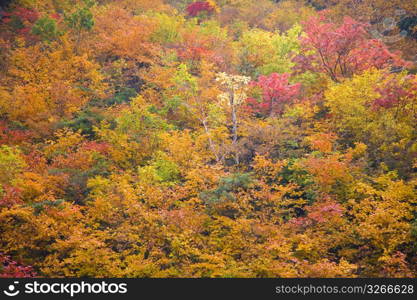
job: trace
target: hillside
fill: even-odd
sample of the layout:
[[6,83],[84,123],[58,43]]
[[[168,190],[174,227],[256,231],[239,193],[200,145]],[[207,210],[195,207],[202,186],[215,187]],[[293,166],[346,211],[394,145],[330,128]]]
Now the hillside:
[[417,1],[293,0],[213,0],[205,1],[179,0],[13,0],[4,2],[0,16],[0,277],[406,277],[417,277],[417,55]]

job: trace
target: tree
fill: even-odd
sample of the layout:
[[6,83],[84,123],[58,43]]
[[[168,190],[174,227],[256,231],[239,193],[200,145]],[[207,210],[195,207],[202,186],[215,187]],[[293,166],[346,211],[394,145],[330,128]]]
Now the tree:
[[108,66],[108,64],[116,60],[121,60],[125,65],[126,73],[132,76],[129,80],[138,88],[140,81],[138,74],[138,69],[145,67],[159,61],[160,55],[158,44],[153,43],[154,33],[157,28],[158,20],[141,15],[134,18],[128,10],[118,6],[114,3],[105,7],[97,13],[94,17],[95,30],[93,32],[93,37],[87,40],[88,48],[93,49],[95,57],[104,65]]
[[[407,50],[413,55],[416,1],[352,0],[202,0],[14,0],[0,18],[0,277],[247,277],[251,278],[278,277],[416,277],[417,273],[417,113],[417,77],[400,56],[387,48]],[[397,43],[384,45],[376,36],[386,43],[401,38]]]
[[3,144],[0,148],[0,185],[12,184],[12,180],[14,180],[19,173],[21,173],[26,166],[26,164],[21,155],[21,151],[17,148],[13,148]]
[[27,41],[33,41],[33,36],[31,33],[32,26],[36,23],[39,18],[39,12],[36,10],[18,6],[10,12],[4,12],[3,17],[0,24],[5,26],[4,35],[9,38],[18,37],[23,37]]
[[222,148],[216,142],[213,132],[221,126],[224,118],[224,114],[216,104],[219,91],[215,85],[215,74],[208,69],[214,66],[203,61],[202,63],[201,78],[196,78],[190,74],[186,65],[182,63],[179,67],[173,78],[173,83],[175,83],[175,93],[181,97],[182,103],[186,108],[201,124],[207,137],[209,147],[217,162],[223,161],[225,154]]
[[24,124],[30,128],[42,128],[38,133],[46,134],[51,128],[50,126],[56,124],[62,117],[69,117],[80,110],[84,105],[94,98],[101,98],[104,89],[103,76],[98,70],[98,64],[89,60],[87,56],[75,55],[72,43],[64,37],[59,42],[55,41],[46,49],[41,44],[25,47],[17,47],[8,58],[8,68],[4,75],[7,85],[0,86],[0,112],[9,119]]
[[232,122],[232,144],[235,148],[235,163],[239,165],[239,152],[237,148],[236,150],[237,145],[238,135],[238,109],[244,102],[247,96],[246,95],[247,86],[250,81],[250,77],[243,76],[239,75],[231,75],[224,73],[219,73],[216,79],[224,89],[224,93],[220,94],[219,97],[220,101],[226,102],[230,109],[231,116]]
[[300,25],[295,25],[284,33],[272,32],[266,31],[256,28],[243,32],[238,41],[237,47],[239,58],[239,63],[238,67],[241,72],[248,76],[258,76],[259,74],[268,75],[274,72],[279,73],[290,73],[296,64],[293,61],[294,57],[300,52],[300,43],[299,38],[302,29]]
[[29,278],[36,277],[36,273],[31,266],[27,266],[20,264],[17,262],[11,259],[10,257],[0,253],[0,278]]
[[76,41],[75,43],[77,52],[79,47],[82,37],[84,31],[91,31],[95,23],[93,13],[92,15],[91,9],[95,4],[95,0],[83,0],[85,6],[78,6],[75,12],[65,17],[65,20],[68,25],[74,32],[76,36]]
[[400,59],[398,53],[391,53],[385,45],[379,40],[369,38],[366,30],[368,25],[356,21],[349,17],[345,17],[342,24],[339,26],[327,20],[324,15],[309,18],[303,25],[306,35],[301,40],[303,47],[303,54],[297,60],[306,68],[327,74],[333,81],[338,82],[343,78],[347,78],[372,67],[380,69],[392,67],[399,67],[407,65],[404,61]]
[[[416,125],[414,109],[415,105],[414,96],[412,80],[408,79],[404,74],[392,74],[388,75],[381,71],[371,69],[339,84],[333,83],[325,93],[325,104],[329,111],[332,121],[332,126],[340,138],[341,142],[348,145],[354,142],[361,142],[368,146],[370,159],[370,164],[376,167],[382,162],[387,166],[396,170],[403,176],[413,171],[410,163],[417,150],[415,140]],[[401,90],[396,94],[392,94],[393,88]]]
[[259,76],[257,81],[252,83],[255,86],[260,88],[262,92],[262,98],[261,103],[257,103],[256,100],[251,102],[251,104],[262,113],[265,113],[269,115],[269,117],[273,117],[275,114],[283,112],[283,106],[289,102],[292,99],[299,93],[300,85],[299,83],[291,84],[288,82],[289,78],[289,74],[281,74],[273,73],[268,76]]
[[186,10],[189,16],[193,17],[202,16],[203,14],[208,15],[212,14],[216,9],[215,4],[211,1],[198,1],[196,2],[191,3],[187,6]]
[[45,16],[36,21],[36,22],[33,26],[31,32],[32,34],[40,37],[40,39],[49,43],[54,40],[62,34],[58,29],[57,24],[55,19]]

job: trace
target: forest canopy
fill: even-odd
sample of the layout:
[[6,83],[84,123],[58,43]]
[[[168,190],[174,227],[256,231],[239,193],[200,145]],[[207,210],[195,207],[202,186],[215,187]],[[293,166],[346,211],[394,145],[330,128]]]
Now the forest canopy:
[[0,277],[374,277],[417,277],[417,54],[417,1],[293,0],[117,0],[6,0],[0,10]]

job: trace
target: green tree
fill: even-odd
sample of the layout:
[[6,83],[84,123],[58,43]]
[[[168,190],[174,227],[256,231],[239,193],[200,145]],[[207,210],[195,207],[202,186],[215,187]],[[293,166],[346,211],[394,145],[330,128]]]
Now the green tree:
[[80,44],[84,31],[91,31],[95,24],[94,19],[93,12],[92,14],[91,9],[95,4],[95,0],[83,0],[84,6],[77,6],[77,9],[71,14],[65,17],[65,20],[69,28],[70,28],[74,31],[76,38],[76,44],[77,50]]
[[32,34],[39,36],[41,40],[45,41],[48,43],[56,39],[63,33],[58,30],[57,24],[55,20],[47,16],[44,16],[36,21],[36,22],[32,28]]

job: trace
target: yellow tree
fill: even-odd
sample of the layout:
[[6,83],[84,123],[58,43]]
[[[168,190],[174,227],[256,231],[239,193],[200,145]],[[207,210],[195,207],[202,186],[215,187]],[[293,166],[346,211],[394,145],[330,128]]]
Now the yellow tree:
[[50,48],[45,49],[39,44],[27,47],[22,46],[16,49],[11,53],[4,83],[0,88],[0,112],[10,120],[19,122],[33,129],[38,129],[38,133],[46,132],[63,117],[69,117],[78,111],[93,98],[102,96],[104,86],[102,82],[103,78],[98,69],[98,65],[88,59],[87,55],[79,56],[74,54],[72,44],[64,37],[61,41],[52,43]]
[[250,77],[238,75],[231,75],[223,72],[217,74],[216,80],[221,86],[224,92],[219,95],[219,100],[225,104],[230,110],[230,114],[232,122],[232,147],[234,147],[234,153],[235,151],[234,159],[236,164],[239,164],[239,150],[237,149],[238,135],[238,111],[239,107],[243,104],[247,97],[246,93],[247,89],[247,86],[250,81]]

